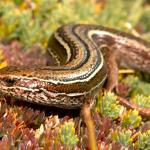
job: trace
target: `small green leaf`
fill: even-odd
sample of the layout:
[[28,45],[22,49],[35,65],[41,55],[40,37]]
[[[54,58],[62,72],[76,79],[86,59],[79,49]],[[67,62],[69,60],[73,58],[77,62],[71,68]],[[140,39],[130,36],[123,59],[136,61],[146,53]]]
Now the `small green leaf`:
[[135,147],[136,145],[137,149],[142,150],[150,150],[150,130],[147,130],[147,131],[143,133],[139,133],[138,139],[136,143],[135,142]]
[[114,131],[112,134],[112,140],[115,142],[117,142],[123,146],[127,148],[131,145],[133,141],[131,137],[132,132],[129,130],[124,130],[122,131],[121,131],[117,132],[119,131]]
[[77,136],[76,134],[75,136],[75,130],[73,122],[65,122],[65,124],[61,127],[60,132],[60,138],[61,142],[69,147],[71,146],[71,147],[76,144],[79,140]]
[[150,95],[148,96],[141,95],[137,94],[133,99],[132,97],[132,101],[142,107],[146,108],[150,108]]
[[117,119],[119,117],[120,107],[122,107],[118,104],[119,102],[117,101],[117,97],[112,93],[108,92],[109,93],[105,93],[103,97],[98,97],[98,102],[97,109],[100,110],[101,114],[104,116],[111,117],[113,119]]
[[131,110],[125,114],[124,115],[122,121],[122,126],[128,128],[128,127],[131,128],[135,128],[139,127],[140,124],[142,119],[141,116],[138,115],[138,111],[134,110]]

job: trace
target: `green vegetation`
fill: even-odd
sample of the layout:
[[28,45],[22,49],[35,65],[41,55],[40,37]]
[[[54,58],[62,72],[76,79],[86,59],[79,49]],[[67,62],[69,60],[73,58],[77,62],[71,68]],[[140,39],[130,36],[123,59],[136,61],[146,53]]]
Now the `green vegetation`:
[[[8,59],[18,60],[16,56],[22,49],[25,54],[20,58],[26,60],[28,53],[33,50],[35,51],[37,47],[45,51],[50,35],[61,25],[69,23],[84,23],[101,25],[117,29],[134,34],[150,41],[150,4],[148,0],[106,0],[102,1],[98,0],[0,0],[0,68],[1,68],[14,63],[9,63]],[[41,112],[41,108],[37,110],[31,108],[32,105],[18,106],[19,102],[11,101],[7,103],[5,99],[1,97],[0,104],[0,145],[1,149],[45,149],[49,148],[56,149],[79,149],[79,147],[83,149],[89,149],[88,144],[88,135],[86,125],[81,122],[80,137],[77,136],[75,122],[76,124],[76,119],[71,116],[71,121],[68,121],[68,114],[63,118],[59,118],[53,115],[49,116],[45,110]],[[150,129],[146,126],[150,126],[149,122],[149,118],[145,118],[136,110],[131,110],[118,102],[117,95],[109,92],[103,92],[98,98],[96,106],[92,115],[95,129],[97,147],[102,150],[111,147],[113,142],[114,149],[117,149],[118,143],[121,148],[133,148],[141,150],[150,150]],[[131,75],[125,74],[119,76],[119,84],[123,82],[123,88],[121,89],[125,95],[124,97],[131,99],[131,102],[136,104],[141,107],[146,109],[150,108],[150,75],[144,74],[137,72]],[[15,56],[11,55],[10,51],[14,51]],[[79,139],[83,139],[80,142]]]
[[138,95],[138,93],[132,100],[133,102],[144,108],[150,108],[150,95],[146,96],[142,95]]
[[142,119],[141,116],[138,115],[138,111],[134,110],[132,111],[130,111],[125,114],[124,115],[122,119],[122,126],[128,128],[135,128],[139,127],[140,124]]
[[75,136],[75,130],[73,122],[68,122],[67,124],[67,122],[61,127],[60,132],[60,138],[61,142],[69,147],[71,147],[76,144],[77,144],[77,143],[79,140],[77,136],[76,134]]
[[124,130],[122,131],[121,131],[117,132],[119,131],[114,131],[112,135],[112,137],[113,141],[114,141],[120,144],[124,147],[127,148],[132,145],[133,140],[132,140],[131,136],[132,132],[129,130]]
[[143,133],[139,133],[137,142],[135,144],[137,149],[142,150],[149,150],[150,148],[150,130],[147,130],[147,131]]
[[[14,39],[18,39],[25,47],[29,47],[39,43],[42,47],[46,47],[49,37],[56,28],[63,24],[70,23],[89,23],[100,24],[105,26],[112,27],[123,30],[128,32],[132,32],[132,29],[138,24],[139,20],[141,20],[140,24],[143,28],[144,32],[144,37],[149,37],[150,34],[145,32],[149,30],[149,22],[147,22],[149,15],[150,10],[146,6],[146,10],[143,6],[144,0],[125,0],[127,1],[121,0],[108,0],[107,4],[97,3],[92,0],[86,1],[88,0],[76,0],[78,1],[72,0],[73,1],[65,0],[61,1],[55,0],[36,0],[30,1],[12,0],[2,1],[0,3],[0,39],[3,40],[10,41]],[[104,9],[101,8],[104,7]]]
[[98,101],[96,109],[103,115],[101,116],[106,116],[111,118],[113,119],[117,119],[119,116],[120,107],[122,107],[118,104],[119,102],[117,101],[117,97],[112,93],[108,92],[109,93],[105,93],[104,96],[100,97],[98,97]]
[[127,77],[123,79],[123,81],[128,87],[129,85],[129,95],[133,97],[137,95],[137,94],[145,96],[149,96],[150,92],[150,85],[149,83],[144,81],[137,76],[129,75]]

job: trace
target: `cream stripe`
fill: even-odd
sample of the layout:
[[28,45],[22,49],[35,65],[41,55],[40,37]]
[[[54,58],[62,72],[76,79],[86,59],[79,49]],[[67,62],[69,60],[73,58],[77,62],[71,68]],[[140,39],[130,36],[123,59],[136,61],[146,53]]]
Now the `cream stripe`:
[[59,36],[57,32],[55,32],[54,34],[55,38],[59,41],[57,42],[61,42],[60,43],[65,49],[67,53],[67,59],[66,63],[70,60],[71,56],[71,52],[70,48],[67,43],[63,41],[63,39]]
[[[101,60],[100,64],[97,68],[97,69],[92,72],[91,75],[86,78],[81,80],[82,79],[73,79],[73,77],[78,78],[83,77],[81,76],[86,76],[89,72],[88,70],[84,72],[83,71],[78,74],[77,73],[69,74],[69,71],[66,77],[67,79],[69,75],[70,76],[72,77],[70,81],[60,81],[63,80],[61,77],[57,79],[59,80],[51,79],[42,79],[39,77],[40,78],[36,77],[32,77],[32,79],[33,79],[43,82],[49,83],[49,82],[57,85],[58,83],[61,84],[67,84],[87,82],[93,78],[102,68],[104,63],[104,59],[102,54],[100,51],[100,60]],[[55,33],[55,35],[58,41],[63,45],[66,50],[68,55],[69,55],[68,60],[71,56],[71,52],[69,47],[61,38],[58,34],[59,33]],[[94,31],[90,31],[88,35],[89,35],[89,36],[91,40],[92,34],[95,34],[100,33],[102,32],[97,32],[97,30],[92,30]],[[30,80],[31,78],[29,77],[20,76],[20,78]],[[61,70],[60,71],[61,73]]]
[[88,36],[92,41],[92,37],[95,33],[95,35],[99,35],[99,37],[103,37],[108,36],[112,37],[114,41],[115,39],[116,43],[120,43],[131,46],[132,45],[134,45],[136,47],[141,47],[141,48],[146,50],[144,51],[148,51],[148,50],[145,46],[140,44],[140,43],[133,39],[130,39],[126,37],[120,36],[116,34],[114,34],[108,31],[104,31],[103,29],[103,31],[97,30],[92,30],[88,32]]
[[48,91],[45,89],[44,88],[36,89],[29,88],[17,86],[13,87],[9,87],[6,89],[19,89],[27,91],[35,92],[41,90],[46,93],[50,95],[54,95],[52,96],[54,97],[62,95],[65,95],[70,97],[79,96],[86,95],[91,92],[95,89],[99,87],[105,80],[107,77],[107,75],[105,75],[101,81],[95,86],[90,89],[89,91],[80,93],[79,92],[75,93],[56,93]]

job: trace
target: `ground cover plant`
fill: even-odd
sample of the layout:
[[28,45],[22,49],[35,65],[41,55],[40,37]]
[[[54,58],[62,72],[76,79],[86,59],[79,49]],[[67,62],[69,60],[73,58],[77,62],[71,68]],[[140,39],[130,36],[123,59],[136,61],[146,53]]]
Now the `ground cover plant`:
[[[150,75],[132,70],[121,69],[119,72],[119,84],[117,88],[118,90],[113,93],[107,92],[103,89],[97,98],[97,102],[94,108],[90,110],[86,106],[83,110],[83,120],[80,124],[80,114],[79,110],[74,111],[66,110],[61,110],[57,108],[51,108],[44,106],[35,105],[13,99],[9,97],[0,97],[0,145],[1,149],[29,149],[27,150],[34,149],[36,150],[41,149],[97,149],[133,149],[146,150],[150,149],[150,116],[143,114],[142,109],[138,108],[145,108],[150,109]],[[46,61],[45,58],[45,53],[49,37],[59,26],[68,23],[83,23],[98,24],[117,29],[139,36],[150,42],[150,4],[149,0],[102,0],[42,0],[0,0],[0,69],[9,65],[21,65],[40,64],[44,65]],[[129,100],[136,105],[131,109],[125,106],[118,101],[118,96],[131,99]]]

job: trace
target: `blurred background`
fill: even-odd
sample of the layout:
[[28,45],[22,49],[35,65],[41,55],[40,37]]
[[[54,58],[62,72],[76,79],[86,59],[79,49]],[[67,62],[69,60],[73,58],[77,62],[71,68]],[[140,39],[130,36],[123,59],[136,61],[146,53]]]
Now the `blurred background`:
[[[76,23],[97,24],[127,32],[140,37],[150,42],[150,0],[0,0],[0,69],[9,65],[40,65],[45,64],[45,53],[50,35],[60,26],[69,23]],[[75,131],[78,130],[78,119],[72,117],[68,111],[63,118],[59,118],[58,115],[50,115],[50,111],[49,107],[34,106],[14,100],[11,102],[9,97],[7,104],[4,98],[0,97],[0,149],[25,149],[46,150],[52,147],[55,149],[76,149],[80,148],[89,150],[88,143],[89,145],[87,129],[83,123],[81,130],[81,135],[78,137]],[[150,149],[150,121],[139,115],[138,111],[129,109],[119,104],[115,95],[111,93],[106,93],[98,97],[96,106],[92,112],[92,116],[96,133],[96,137],[97,147],[102,150],[124,148],[144,150]],[[131,72],[134,74],[128,74],[125,72],[119,76],[118,94],[131,98],[131,102],[135,103],[142,108],[150,108],[150,77],[149,75],[136,72]],[[58,110],[59,114],[63,112],[62,110]]]
[[20,42],[22,46],[28,48],[34,46],[32,45],[37,45],[43,48],[47,47],[47,42],[50,36],[55,29],[64,24],[69,23],[79,23],[98,24],[109,27],[114,28],[125,31],[144,38],[150,41],[150,0],[0,0],[0,43],[11,43],[14,39]]

